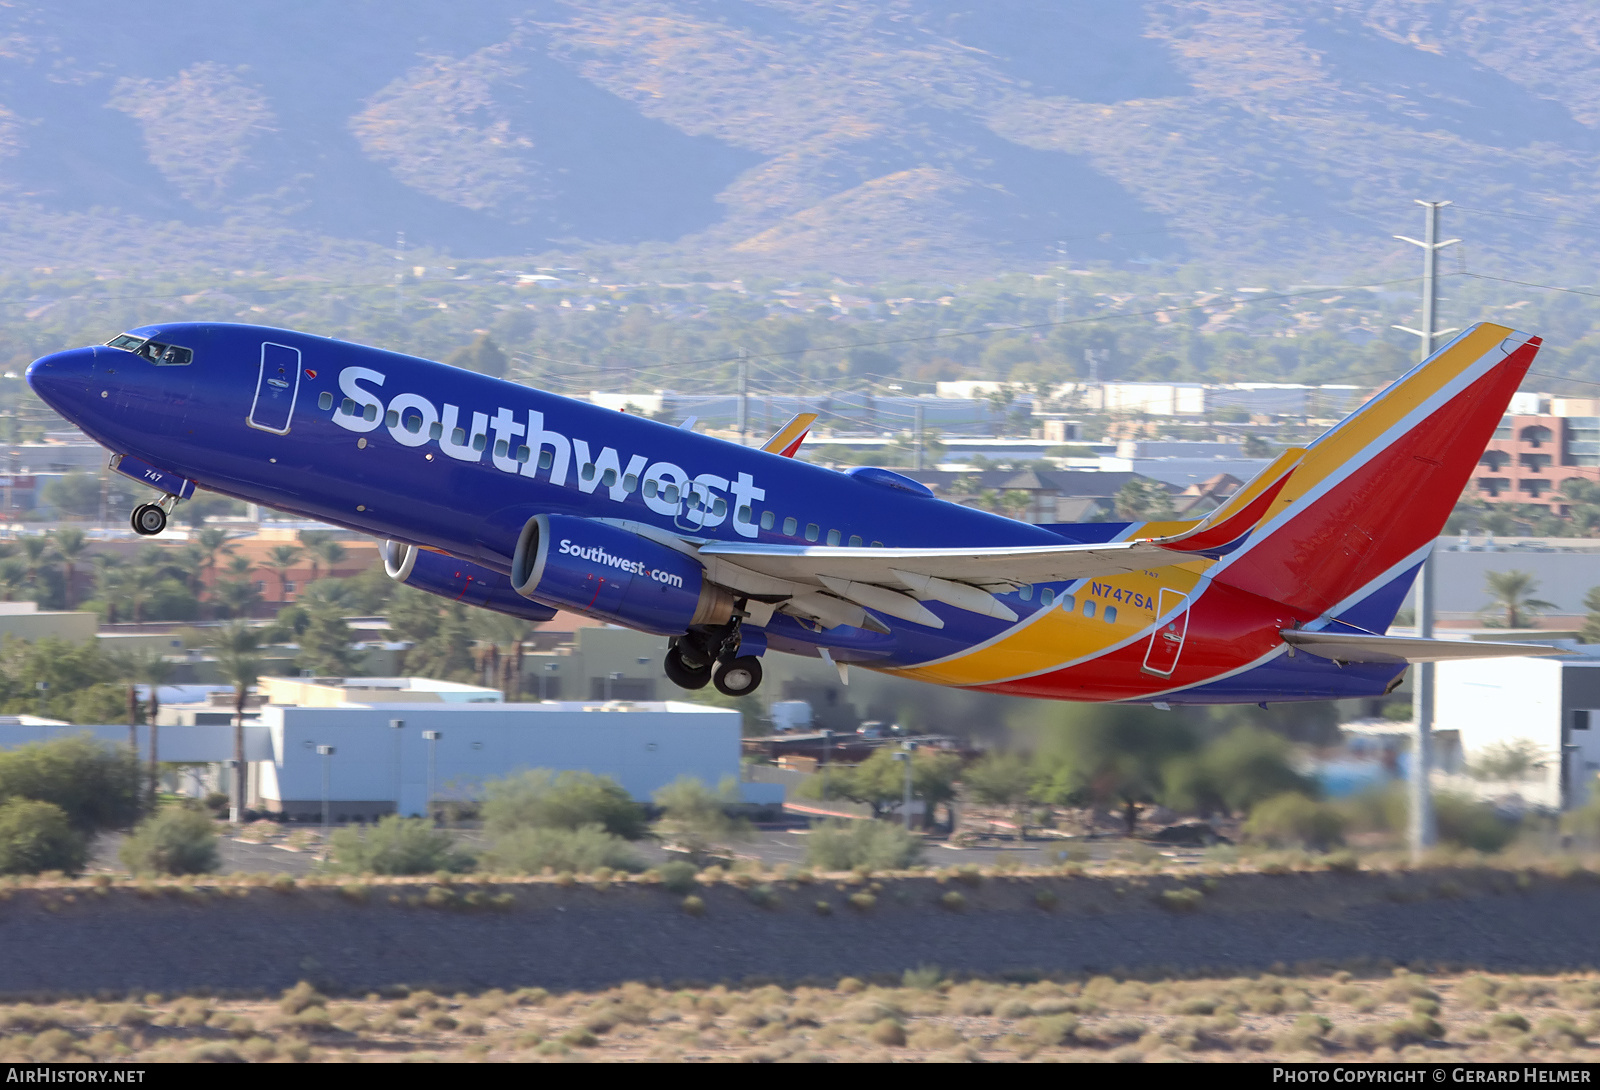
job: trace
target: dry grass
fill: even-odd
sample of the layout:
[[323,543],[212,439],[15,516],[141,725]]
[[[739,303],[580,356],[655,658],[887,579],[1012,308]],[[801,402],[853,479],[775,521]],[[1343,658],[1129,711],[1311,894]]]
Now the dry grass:
[[893,986],[846,978],[833,987],[657,988],[633,984],[594,993],[548,994],[540,988],[447,996],[403,989],[357,998],[330,998],[303,984],[274,999],[141,996],[114,1002],[0,1003],[0,1061],[373,1061],[417,1059],[519,1061],[801,1061],[1238,1060],[1340,1058],[1355,1060],[1416,1059],[1464,1061],[1589,1060],[1597,1050],[1587,1039],[1600,1031],[1600,975],[1516,976],[1484,974],[1277,976],[1155,981],[1096,979],[1028,984],[942,980],[926,966]]

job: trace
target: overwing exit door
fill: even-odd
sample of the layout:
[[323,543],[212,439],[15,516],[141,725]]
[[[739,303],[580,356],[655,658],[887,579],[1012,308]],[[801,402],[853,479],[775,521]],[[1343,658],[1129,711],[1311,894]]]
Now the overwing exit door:
[[247,420],[250,426],[278,434],[286,434],[290,428],[301,372],[301,355],[298,349],[266,341],[262,344],[260,367],[255,395]]
[[1157,617],[1166,617],[1171,612],[1176,611],[1169,619],[1159,626],[1151,636],[1142,668],[1146,673],[1170,678],[1176,667],[1186,635],[1189,600],[1187,595],[1170,589],[1161,589],[1158,594]]

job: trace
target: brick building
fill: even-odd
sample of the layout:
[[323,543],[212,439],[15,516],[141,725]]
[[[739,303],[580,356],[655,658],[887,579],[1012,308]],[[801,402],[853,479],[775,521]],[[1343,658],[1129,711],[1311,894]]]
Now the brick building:
[[[1505,417],[1480,459],[1466,494],[1489,503],[1537,504],[1559,514],[1565,514],[1567,505],[1560,488],[1564,481],[1574,478],[1600,484],[1600,415],[1567,415],[1558,411],[1569,406],[1565,399],[1552,399],[1555,412],[1538,415],[1510,415]],[[1596,412],[1598,407],[1586,398],[1571,407]]]

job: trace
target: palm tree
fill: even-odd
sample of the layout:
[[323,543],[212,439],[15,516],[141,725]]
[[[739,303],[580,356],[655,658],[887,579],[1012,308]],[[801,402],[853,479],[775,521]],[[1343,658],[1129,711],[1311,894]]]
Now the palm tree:
[[201,574],[214,570],[219,552],[230,552],[227,542],[227,530],[213,530],[213,528],[206,528],[195,533],[194,544],[199,547],[203,557],[200,567]]
[[1507,572],[1486,572],[1485,577],[1494,608],[1503,611],[1504,628],[1527,628],[1526,621],[1531,621],[1531,615],[1541,610],[1556,608],[1552,603],[1532,597],[1537,588],[1537,581],[1531,573],[1515,570]]
[[334,565],[346,559],[347,553],[345,547],[327,532],[301,532],[300,541],[310,554],[312,571],[310,581],[314,583],[320,578],[319,562],[326,565],[331,576]]
[[65,604],[67,610],[75,609],[74,580],[76,564],[85,556],[89,542],[83,530],[76,528],[63,528],[51,535],[54,552],[62,560]]
[[20,559],[8,558],[0,561],[0,600],[12,601],[26,584],[26,566]]
[[159,777],[158,746],[158,718],[160,703],[158,692],[159,686],[170,680],[174,667],[159,652],[141,656],[137,663],[137,672],[140,678],[149,688],[146,717],[149,734],[149,754],[148,769],[149,791],[153,810],[158,793]]
[[255,581],[252,577],[256,566],[247,557],[231,556],[227,566],[227,578],[218,580],[214,587],[219,604],[229,617],[247,617],[252,607],[261,599]]
[[264,565],[276,572],[280,585],[279,605],[287,604],[286,576],[289,571],[300,562],[303,552],[300,547],[289,545],[277,545],[270,550]]
[[235,622],[218,630],[216,642],[218,665],[222,675],[235,689],[234,712],[234,768],[232,805],[230,809],[230,821],[235,824],[242,823],[246,785],[246,773],[243,720],[248,691],[259,678],[259,632],[243,623]]
[[48,536],[22,536],[20,543],[26,575],[26,585],[30,588],[36,588],[39,574],[51,551],[53,543]]

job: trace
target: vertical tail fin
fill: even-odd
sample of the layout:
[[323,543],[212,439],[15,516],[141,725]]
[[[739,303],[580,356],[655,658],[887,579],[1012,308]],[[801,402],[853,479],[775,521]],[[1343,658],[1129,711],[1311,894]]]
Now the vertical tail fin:
[[1306,618],[1323,614],[1424,555],[1438,535],[1539,348],[1541,339],[1485,322],[1466,331],[1314,442],[1284,480],[1249,537],[1212,571],[1217,580],[1283,604]]

